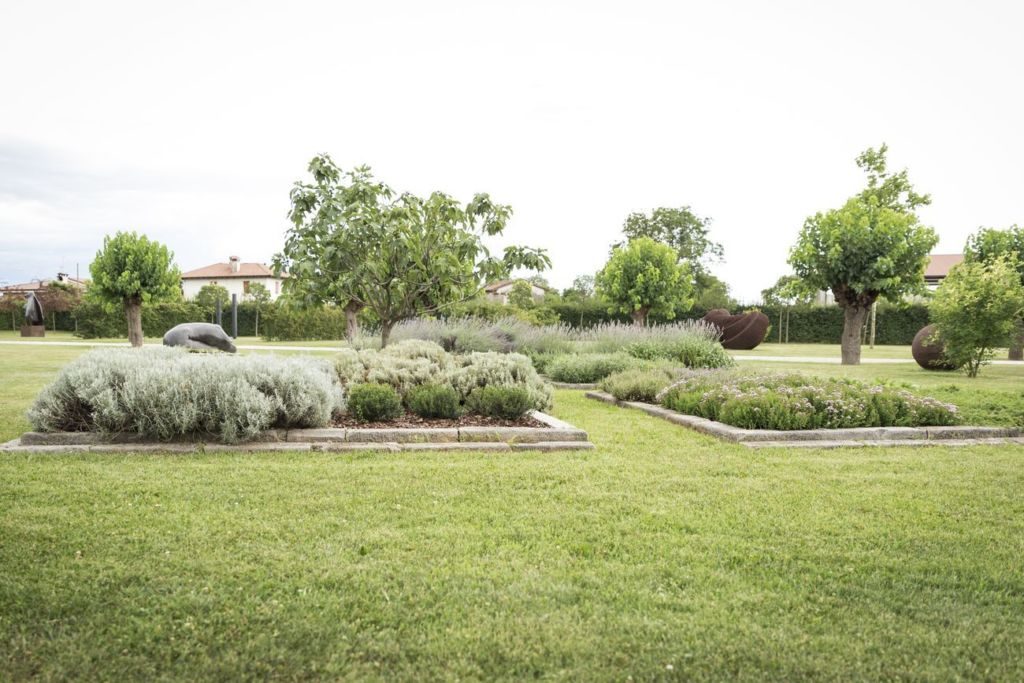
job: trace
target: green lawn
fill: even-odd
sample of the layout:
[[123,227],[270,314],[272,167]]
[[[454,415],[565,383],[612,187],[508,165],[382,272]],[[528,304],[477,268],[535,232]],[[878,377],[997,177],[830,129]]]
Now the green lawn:
[[[1024,674],[1024,447],[759,451],[722,443],[645,415],[588,400],[579,392],[559,391],[554,414],[588,430],[598,450],[576,453],[287,454],[0,456],[0,680],[92,680],[328,680],[545,679],[582,680],[1021,680]],[[81,348],[0,348],[0,428],[8,439],[24,427],[19,416],[40,386]],[[1014,384],[1003,368],[986,368],[982,383]],[[892,365],[857,369],[889,373]]]

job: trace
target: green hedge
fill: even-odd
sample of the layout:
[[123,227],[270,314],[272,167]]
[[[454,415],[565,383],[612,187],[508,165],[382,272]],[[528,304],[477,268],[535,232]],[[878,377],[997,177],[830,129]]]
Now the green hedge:
[[270,341],[325,340],[344,339],[346,326],[344,310],[333,306],[328,306],[312,309],[296,309],[283,306],[274,306],[265,308],[261,317],[261,337]]
[[[262,307],[260,313],[260,334],[269,339],[283,339],[287,340],[337,338],[344,337],[344,316],[342,312],[314,310],[306,312],[292,312],[278,313],[285,308],[270,304]],[[58,329],[75,330],[74,322],[77,318],[77,335],[84,338],[126,338],[127,326],[124,312],[119,309],[107,309],[95,303],[84,302],[68,315],[69,326],[63,327],[58,313]],[[214,322],[216,313],[193,302],[173,302],[171,303],[144,304],[142,308],[142,323],[145,336],[159,338],[176,325],[187,322]],[[256,308],[252,304],[244,303],[238,306],[238,336],[255,336]],[[327,317],[334,321],[339,315],[341,319],[340,331],[336,324],[328,330],[330,334],[339,336],[316,336],[326,333],[322,320]],[[222,311],[222,327],[231,334],[231,311],[229,306]],[[303,329],[310,330],[311,334],[298,334]]]
[[[790,343],[839,343],[843,326],[843,310],[837,306],[791,307],[788,318]],[[876,345],[909,345],[919,330],[930,322],[927,305],[919,304],[896,306],[879,304],[876,316]],[[766,341],[777,342],[780,322],[780,309],[770,306],[759,309],[771,318],[772,329]],[[869,323],[864,328],[865,338],[869,331]]]

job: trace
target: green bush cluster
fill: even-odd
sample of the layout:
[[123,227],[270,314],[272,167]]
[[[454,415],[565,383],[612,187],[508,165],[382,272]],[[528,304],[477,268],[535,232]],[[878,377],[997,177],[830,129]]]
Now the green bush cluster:
[[385,384],[371,383],[355,384],[349,387],[348,406],[348,414],[360,421],[367,422],[386,421],[400,417],[403,413],[402,400],[394,388]]
[[424,384],[413,388],[406,393],[405,403],[410,412],[425,418],[437,418],[456,419],[461,413],[460,398],[457,392],[450,385],[432,384]]
[[525,388],[516,386],[487,386],[474,389],[470,394],[467,400],[467,407],[471,412],[486,416],[510,420],[519,419],[531,409],[532,402],[529,393]]
[[960,421],[956,406],[925,397],[918,397],[905,388],[882,385],[871,386],[852,380],[806,376],[800,373],[744,372],[719,370],[688,373],[659,393],[656,399],[666,408],[743,428],[780,430],[890,426],[926,426],[955,424]]
[[668,387],[679,375],[679,371],[664,367],[630,369],[609,375],[599,384],[602,390],[612,395],[618,400],[630,401],[655,402],[657,394]]
[[638,367],[641,361],[634,357],[625,353],[591,353],[589,354],[566,354],[553,357],[545,364],[545,372],[548,377],[556,381],[570,383],[592,383],[602,379],[613,373],[620,372],[628,368]]
[[[552,403],[553,393],[551,388],[537,373],[528,357],[515,353],[477,352],[463,355],[448,354],[441,346],[429,341],[409,339],[391,344],[383,350],[367,349],[341,349],[334,362],[335,371],[342,384],[350,386],[369,383],[390,386],[410,410],[425,417],[439,417],[431,413],[440,410],[452,416],[466,408],[473,390],[486,387],[509,387],[522,389],[529,401],[529,409],[548,410]],[[453,395],[457,410],[450,409]]]
[[139,349],[105,349],[92,351],[69,363],[39,395],[29,413],[30,422],[37,431],[94,431],[132,434],[163,441],[196,435],[213,435],[227,443],[250,439],[268,428],[324,427],[345,408],[344,393],[328,362],[319,359],[262,355],[241,356],[193,353],[181,349],[160,347]]

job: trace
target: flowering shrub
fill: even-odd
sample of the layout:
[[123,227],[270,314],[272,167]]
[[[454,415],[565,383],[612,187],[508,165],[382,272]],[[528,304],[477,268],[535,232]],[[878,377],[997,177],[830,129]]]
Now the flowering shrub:
[[754,374],[720,370],[716,371],[690,372],[660,392],[654,399],[669,409],[718,421],[741,428],[781,430],[886,426],[924,426],[956,424],[959,420],[956,406],[913,394],[904,388],[881,385],[870,386],[853,380],[812,377],[796,373],[776,373],[766,372]]
[[54,382],[42,390],[29,412],[29,420],[37,431],[98,431],[114,433],[130,433],[159,440],[169,440],[183,436],[216,434],[224,443],[248,439],[271,427],[322,427],[345,408],[345,395],[328,362],[312,358],[263,355],[241,356],[187,353],[184,349],[162,348],[106,349],[89,352],[64,367]]

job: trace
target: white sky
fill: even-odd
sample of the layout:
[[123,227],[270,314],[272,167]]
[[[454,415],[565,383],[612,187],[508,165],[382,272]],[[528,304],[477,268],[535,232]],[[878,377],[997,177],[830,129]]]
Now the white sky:
[[806,215],[840,204],[863,184],[853,158],[864,148],[888,142],[892,167],[909,167],[912,181],[935,200],[921,215],[942,237],[938,252],[956,252],[976,227],[1024,223],[1024,43],[1021,39],[1024,4],[1017,2],[443,2],[3,2],[0,15],[0,281],[16,282],[86,269],[104,234],[134,228],[170,245],[183,271],[239,255],[246,261],[267,261],[283,245],[289,190],[315,152],[329,152],[344,168],[365,163],[396,189],[425,193],[438,188],[465,200],[481,190],[516,210],[505,241],[547,247],[555,264],[548,277],[559,288],[601,267],[629,212],[685,204],[714,219],[712,236],[725,246],[725,261],[713,269],[747,302],[786,271],[786,255]]

